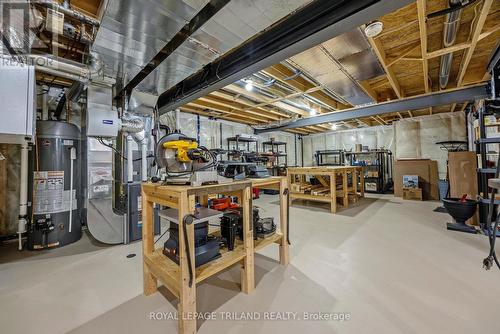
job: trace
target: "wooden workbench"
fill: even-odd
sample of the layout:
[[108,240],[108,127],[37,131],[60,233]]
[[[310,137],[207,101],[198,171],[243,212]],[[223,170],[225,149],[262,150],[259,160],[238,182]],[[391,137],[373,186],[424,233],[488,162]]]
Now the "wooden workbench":
[[[144,294],[149,295],[156,291],[158,278],[179,300],[178,310],[179,326],[179,333],[196,333],[196,322],[192,316],[196,311],[196,284],[229,267],[242,262],[241,281],[241,290],[247,294],[254,290],[254,252],[274,243],[279,244],[280,264],[287,265],[289,261],[288,228],[288,213],[287,208],[288,202],[287,179],[283,177],[271,177],[263,179],[255,179],[224,184],[195,187],[187,186],[163,186],[159,184],[143,183],[142,188],[143,222],[142,226],[143,248]],[[194,269],[194,246],[190,248],[193,277],[193,284],[189,287],[189,268],[185,249],[183,229],[179,225],[179,266],[163,254],[161,248],[154,250],[153,231],[153,203],[179,209],[179,223],[188,214],[193,213],[197,196],[202,205],[206,204],[209,195],[220,194],[231,196],[238,196],[243,210],[243,218],[244,238],[243,242],[236,240],[234,251],[228,251],[224,248],[220,250],[221,257]],[[251,226],[252,187],[276,190],[280,191],[280,230],[267,238],[254,240]],[[189,245],[194,245],[194,224],[187,226]]]
[[[178,310],[179,333],[196,333],[196,284],[221,271],[240,262],[244,263],[241,270],[241,290],[248,294],[254,290],[254,253],[253,230],[250,224],[251,196],[251,181],[241,181],[232,183],[194,187],[186,186],[163,185],[150,183],[142,183],[142,209],[143,221],[142,226],[143,248],[143,286],[145,295],[150,295],[157,291],[157,279],[179,299]],[[237,195],[241,200],[241,205],[243,209],[243,242],[236,245],[233,251],[220,250],[221,257],[196,268],[195,269],[194,224],[187,225],[186,232],[187,232],[190,254],[186,254],[182,221],[186,215],[195,213],[196,196],[206,196],[212,194],[226,194]],[[154,203],[178,209],[179,232],[179,266],[163,254],[161,249],[154,249],[153,222],[153,207]],[[191,258],[191,270],[193,275],[191,278],[187,256]]]
[[[364,168],[360,166],[323,166],[321,167],[290,167],[287,171],[289,187],[290,187],[290,200],[299,199],[330,203],[332,213],[337,213],[337,197],[342,198],[343,207],[349,206],[349,195],[351,194],[357,197],[364,197]],[[310,193],[303,193],[296,190],[306,183],[306,175],[315,176],[321,184],[323,192],[314,194]],[[348,180],[350,174],[352,178],[352,185],[348,186]],[[341,184],[340,190],[336,187]],[[358,176],[359,178],[359,188],[358,185]]]

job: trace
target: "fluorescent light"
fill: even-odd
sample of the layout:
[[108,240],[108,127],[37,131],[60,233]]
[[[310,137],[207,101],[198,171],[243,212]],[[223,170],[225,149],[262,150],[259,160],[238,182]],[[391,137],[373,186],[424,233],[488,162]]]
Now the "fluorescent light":
[[253,87],[253,83],[250,79],[249,82],[248,80],[245,86],[245,89],[250,92],[251,91],[253,90],[254,86]]

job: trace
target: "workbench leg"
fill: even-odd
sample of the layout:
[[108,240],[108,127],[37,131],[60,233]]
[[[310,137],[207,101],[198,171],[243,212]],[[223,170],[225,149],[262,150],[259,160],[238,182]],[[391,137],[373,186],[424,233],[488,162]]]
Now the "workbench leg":
[[144,255],[150,255],[154,252],[153,231],[153,203],[149,201],[146,194],[142,191],[142,215],[143,219],[142,230],[142,236],[143,266],[143,293],[147,296],[152,294],[157,291],[157,280],[151,273],[149,269],[144,260]]
[[[289,191],[287,181],[286,179],[282,179],[280,182],[280,229],[282,236],[279,251],[280,249],[280,264],[286,266],[289,262],[289,250],[288,237],[287,239],[288,233],[288,225],[289,218],[287,210],[288,203]],[[285,189],[288,189],[288,194],[285,196]]]
[[364,168],[362,167],[360,171],[360,185],[361,197],[364,197],[365,195],[365,185],[364,178],[365,174],[364,172]]
[[330,176],[330,193],[332,198],[331,199],[331,211],[332,213],[336,213],[337,211],[337,206],[336,187],[336,173],[332,173]]
[[[196,312],[196,287],[195,264],[194,224],[187,225],[187,231],[190,254],[186,254],[183,224],[183,220],[186,215],[194,212],[195,200],[195,195],[190,195],[188,199],[186,192],[179,197],[179,254],[180,276],[179,301],[178,308],[178,325],[180,334],[192,334],[196,333],[197,327],[195,314]],[[190,276],[189,272],[188,255],[191,259],[191,266],[192,274],[190,287]]]
[[348,199],[348,180],[347,173],[345,170],[342,174],[343,178],[343,205],[344,207],[348,207],[349,204]]
[[351,174],[352,176],[352,178],[354,193],[356,199],[358,196],[358,172],[354,169]]
[[253,291],[255,286],[254,275],[254,243],[253,228],[250,228],[250,224],[254,225],[250,218],[251,218],[250,211],[252,208],[250,207],[251,199],[251,194],[250,187],[246,187],[242,192],[242,196],[243,218],[243,228],[245,257],[243,261],[243,267],[241,271],[241,288],[244,293],[249,294]]

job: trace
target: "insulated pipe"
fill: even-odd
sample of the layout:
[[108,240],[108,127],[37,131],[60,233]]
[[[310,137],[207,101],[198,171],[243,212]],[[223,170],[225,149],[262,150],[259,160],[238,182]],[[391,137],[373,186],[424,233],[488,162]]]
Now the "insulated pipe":
[[132,146],[134,141],[132,136],[131,134],[127,134],[126,141],[127,139],[127,182],[132,184],[133,180],[133,150]]
[[77,20],[81,22],[89,24],[99,28],[100,23],[99,21],[78,11],[72,9],[51,0],[44,0],[39,2],[39,4],[45,7],[50,8],[56,11],[60,12]]
[[27,209],[28,187],[28,144],[26,141],[22,144],[21,151],[21,169],[20,192],[20,201],[18,223],[18,249],[22,251],[22,234],[26,232],[27,216]]
[[[455,43],[456,38],[457,34],[460,24],[460,18],[462,9],[447,14],[444,24],[443,37],[443,41],[444,47],[449,47]],[[444,89],[447,87],[452,64],[453,62],[453,51],[442,56],[440,60],[439,81],[440,88]],[[461,5],[461,0],[449,0],[449,6],[451,7]]]

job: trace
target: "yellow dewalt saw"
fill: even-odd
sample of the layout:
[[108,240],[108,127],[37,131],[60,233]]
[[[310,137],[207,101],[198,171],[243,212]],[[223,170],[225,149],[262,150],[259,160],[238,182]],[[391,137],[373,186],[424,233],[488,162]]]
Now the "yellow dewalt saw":
[[173,133],[165,136],[158,141],[156,148],[156,161],[159,168],[165,168],[165,183],[201,185],[203,184],[218,183],[218,178],[216,170],[217,162],[216,156],[204,147],[198,145],[196,139],[191,138],[181,133]]

